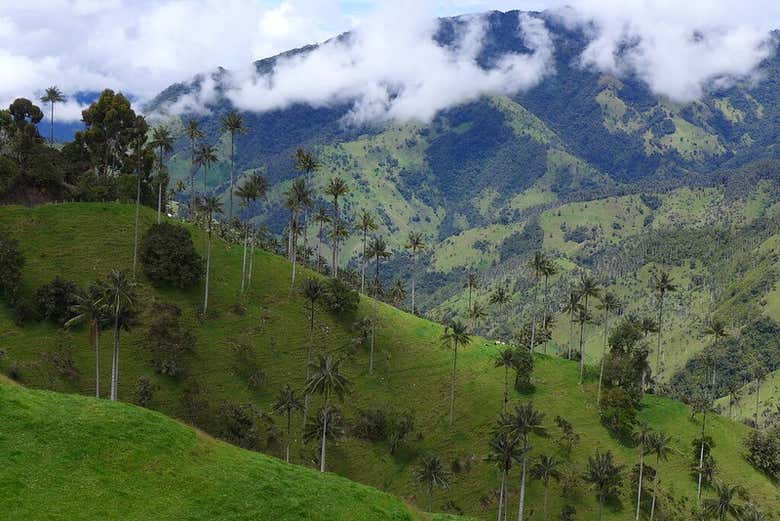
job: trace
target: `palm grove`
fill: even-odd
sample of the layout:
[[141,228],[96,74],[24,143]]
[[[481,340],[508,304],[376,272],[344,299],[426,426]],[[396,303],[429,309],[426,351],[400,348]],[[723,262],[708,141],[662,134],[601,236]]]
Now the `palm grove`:
[[[328,444],[349,436],[388,443],[391,453],[412,439],[416,429],[412,412],[379,409],[360,410],[351,421],[339,406],[353,387],[343,361],[366,351],[368,375],[374,373],[380,315],[376,302],[383,300],[398,306],[410,299],[409,312],[416,313],[416,263],[427,247],[423,234],[413,230],[396,253],[378,231],[377,218],[366,209],[348,212],[349,183],[339,176],[322,179],[323,166],[313,152],[300,147],[289,160],[293,177],[284,187],[284,203],[289,216],[283,237],[274,237],[254,220],[272,187],[258,170],[242,175],[235,171],[235,153],[247,128],[238,112],[224,114],[221,130],[229,137],[229,150],[223,155],[217,142],[207,142],[197,120],[188,120],[180,132],[164,125],[150,126],[122,94],[107,90],[83,113],[84,130],[76,133],[73,141],[54,147],[54,106],[66,99],[60,90],[51,86],[40,101],[49,104],[50,128],[48,141],[37,132],[45,113],[31,101],[21,98],[0,113],[0,192],[5,200],[28,199],[35,194],[42,200],[134,201],[132,270],[114,269],[85,289],[57,277],[27,297],[19,287],[25,260],[14,240],[0,234],[1,293],[13,311],[17,323],[48,319],[66,328],[83,330],[95,355],[95,397],[106,395],[100,355],[102,333],[111,338],[111,367],[107,393],[111,400],[119,400],[123,331],[140,327],[146,304],[140,295],[141,273],[151,285],[184,289],[202,286],[202,320],[210,320],[209,293],[213,270],[212,243],[216,240],[242,248],[241,276],[235,283],[238,307],[252,287],[257,247],[285,255],[291,263],[289,297],[302,300],[309,326],[306,359],[299,376],[281,388],[271,410],[285,426],[277,429],[272,417],[253,408],[228,406],[220,410],[220,435],[241,446],[258,450],[278,450],[288,462],[296,458],[290,449],[300,441],[319,445],[315,455],[299,460],[326,470]],[[529,256],[531,314],[502,344],[494,364],[504,387],[489,445],[477,449],[496,469],[499,487],[492,496],[499,520],[530,518],[525,492],[533,479],[544,487],[544,501],[531,509],[546,518],[575,519],[571,505],[556,513],[548,512],[549,489],[557,484],[566,498],[587,485],[597,502],[600,520],[604,506],[628,487],[635,489],[635,518],[657,519],[657,501],[664,481],[657,464],[669,456],[671,437],[637,421],[644,393],[660,391],[654,377],[663,362],[664,301],[677,287],[667,272],[654,273],[650,289],[657,298],[656,317],[623,316],[617,297],[584,271],[567,291],[566,302],[553,302],[549,283],[560,271],[554,259],[537,250]],[[553,428],[531,400],[535,354],[547,353],[555,320],[568,320],[569,345],[557,347],[559,355],[579,363],[579,384],[598,379],[597,399],[602,424],[621,442],[637,449],[632,473],[608,451],[592,454],[585,468],[578,468],[567,459],[579,436],[566,418],[556,417]],[[692,452],[691,474],[698,491],[693,513],[713,519],[744,519],[758,508],[742,498],[743,492],[719,479],[706,428],[714,397],[712,385],[717,375],[714,364],[690,405],[702,428]],[[447,322],[440,344],[450,352],[448,425],[457,421],[458,353],[474,345],[472,339],[491,310],[499,322],[511,313],[512,293],[502,284],[483,293],[478,275],[470,272],[463,284],[469,297],[466,312]],[[181,312],[175,305],[155,302],[147,325],[155,370],[174,378],[184,373],[194,338],[179,320]],[[354,317],[361,294],[374,298],[370,311],[354,320],[354,343],[345,354],[332,354],[316,344],[315,325],[319,313]],[[446,489],[454,477],[437,454],[420,455],[415,473],[430,509],[437,489]],[[779,465],[769,460],[779,434],[769,427],[750,436],[749,460],[776,477]],[[188,178],[172,187],[166,160],[179,143],[189,151]],[[587,326],[600,320],[604,344],[593,375],[584,348]],[[413,275],[408,282],[383,280],[382,264],[394,255],[407,258]],[[225,204],[208,175],[227,162],[229,185]],[[155,390],[147,379],[139,378],[132,395],[137,404],[148,405]],[[560,443],[558,454],[536,452],[534,440],[555,435]],[[357,262],[345,263],[343,246],[352,234],[360,240]],[[188,225],[206,230],[205,260],[196,250]],[[720,318],[712,317],[706,329],[716,343],[728,335]],[[156,210],[156,222],[142,231],[139,216],[142,205]],[[246,352],[249,378],[259,386],[264,377]],[[756,361],[757,382],[766,373]],[[323,245],[329,247],[330,259],[323,256]],[[655,364],[650,361],[655,339]]]

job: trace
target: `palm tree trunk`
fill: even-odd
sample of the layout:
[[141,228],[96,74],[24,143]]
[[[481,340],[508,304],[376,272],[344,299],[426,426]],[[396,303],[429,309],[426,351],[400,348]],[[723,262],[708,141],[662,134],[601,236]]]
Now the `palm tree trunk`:
[[137,268],[138,246],[138,234],[139,226],[140,204],[141,180],[140,157],[137,171],[136,204],[135,213],[134,236],[133,270],[133,279],[135,280]]
[[603,511],[603,498],[602,494],[599,494],[599,501],[598,520],[602,521]]
[[585,310],[584,315],[580,324],[580,330],[579,349],[580,359],[579,363],[580,367],[580,374],[579,383],[582,384],[584,380],[584,347],[583,343],[584,339],[584,331],[585,323],[587,316],[587,310]]
[[205,316],[207,312],[208,304],[209,289],[210,269],[211,247],[211,216],[209,215],[208,239],[207,254],[206,276],[205,281],[204,303],[203,310],[203,315]]
[[502,514],[505,494],[506,472],[505,467],[502,471],[502,478],[500,488],[499,501],[499,505],[497,521],[502,521]]
[[697,500],[700,504],[701,498],[701,492],[703,472],[703,463],[705,442],[704,435],[705,435],[706,417],[706,410],[703,415],[701,434],[700,453],[698,472]]
[[597,405],[600,405],[601,393],[603,377],[604,373],[606,352],[607,347],[608,335],[608,322],[609,316],[608,309],[605,305],[604,326],[604,340],[601,360],[599,382],[598,386],[597,399]]
[[635,521],[639,521],[641,501],[643,480],[644,454],[644,450],[640,449],[640,460],[639,477],[638,484],[637,503]]
[[234,179],[234,134],[231,130],[230,135],[230,139],[231,157],[230,161],[231,165],[230,170],[230,183],[229,196],[228,215],[228,219],[229,223],[232,219],[233,211],[233,201]]
[[162,198],[162,179],[158,179],[158,196],[157,219],[157,224],[161,224],[161,220]]
[[243,293],[245,288],[246,270],[247,251],[248,233],[249,228],[250,227],[246,226],[245,237],[244,236],[243,247],[242,269],[241,288],[241,292]]
[[114,334],[113,343],[112,371],[111,390],[110,398],[112,402],[117,400],[119,365],[119,351],[120,347],[119,336],[120,335],[119,328],[119,312],[118,305],[115,314]]
[[[310,376],[310,371],[311,357],[313,349],[313,341],[314,325],[315,313],[314,302],[310,302],[311,306],[309,319],[310,323],[309,332],[309,341],[307,349],[306,372],[306,380],[304,385],[308,384]],[[305,433],[310,397],[310,396],[307,392],[304,396],[304,405],[302,427],[302,429]]]
[[471,311],[472,307],[472,286],[469,282],[468,287],[468,311]]
[[50,128],[50,143],[54,143],[53,133],[54,127],[54,107],[55,103],[51,100],[51,107]]
[[761,380],[757,378],[756,391],[756,402],[754,418],[755,428],[759,429],[759,418],[760,396],[760,388]]
[[415,296],[416,264],[416,254],[417,253],[413,252],[412,257],[412,269],[411,292],[411,311],[414,316],[415,313]]
[[549,336],[547,333],[547,321],[548,299],[548,277],[546,274],[544,278],[543,299],[542,329],[545,335],[544,349],[544,353],[547,354],[549,338]]
[[334,196],[334,208],[333,237],[332,260],[332,272],[334,277],[338,279],[338,268],[337,264],[338,248],[338,243],[337,230],[339,222],[339,217],[338,198]]
[[531,353],[534,353],[535,345],[536,319],[537,321],[537,311],[536,307],[538,290],[538,275],[536,278],[536,282],[534,286],[534,291],[532,305],[532,324],[530,349]]
[[523,521],[524,510],[525,490],[526,484],[527,462],[527,452],[528,446],[526,440],[524,451],[521,468],[521,480],[519,496],[518,521]]
[[453,364],[451,378],[451,401],[450,406],[449,425],[453,425],[454,417],[455,388],[457,361],[458,345],[457,341],[453,341]]
[[504,393],[503,412],[505,413],[507,409],[508,403],[508,373],[509,367],[505,365]]
[[432,512],[433,494],[433,485],[431,482],[429,485],[429,491],[428,512]]
[[323,410],[323,425],[321,441],[320,469],[321,472],[325,473],[326,443],[326,435],[328,422],[329,412],[329,401],[330,391],[328,390],[326,394],[325,406]]
[[363,233],[362,259],[361,274],[361,294],[364,294],[365,290],[365,282],[366,258],[367,236],[367,228],[363,228]]
[[250,257],[248,274],[247,287],[251,287],[253,271],[253,264],[255,253],[255,239],[254,234],[250,240]]
[[661,351],[662,347],[662,327],[663,305],[663,296],[661,296],[659,302],[658,322],[658,326],[656,362],[656,380],[658,380],[660,372],[660,364],[662,355]]
[[653,484],[653,490],[651,506],[650,521],[653,521],[654,517],[655,505],[656,501],[656,497],[658,485],[660,458],[657,458],[656,465],[656,470],[654,479]]
[[100,398],[100,349],[99,345],[100,341],[100,337],[99,326],[95,325],[95,350],[96,362],[95,366],[96,374],[95,382],[96,388],[96,398]]
[[547,521],[548,507],[549,488],[549,484],[548,481],[545,481],[544,491],[543,514],[543,521]]
[[286,443],[285,458],[285,462],[289,463],[290,449],[291,422],[291,410],[288,409],[287,414],[287,436]]
[[190,182],[189,214],[190,218],[193,218],[195,211],[195,150],[194,139],[191,142],[191,155],[190,176],[189,174]]
[[569,315],[569,335],[567,359],[571,360],[573,345],[573,310],[570,310]]

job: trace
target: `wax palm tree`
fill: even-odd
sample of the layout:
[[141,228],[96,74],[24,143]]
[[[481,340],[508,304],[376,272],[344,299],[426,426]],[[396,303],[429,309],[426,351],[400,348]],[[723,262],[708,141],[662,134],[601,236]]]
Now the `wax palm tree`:
[[740,521],[771,521],[767,513],[759,509],[759,507],[753,503],[749,503],[740,509],[739,517]]
[[235,142],[235,134],[244,134],[248,130],[243,121],[243,119],[239,113],[234,110],[223,117],[221,122],[222,131],[230,133],[230,185],[228,211],[228,221],[232,220],[233,212],[234,174]]
[[301,224],[299,220],[300,212],[311,206],[313,192],[308,186],[305,178],[298,178],[293,181],[291,188],[285,192],[286,200],[286,206],[290,211],[290,221],[288,229],[288,239],[289,257],[292,263],[291,290],[295,283],[297,260],[297,237],[301,230]]
[[489,299],[489,303],[497,306],[499,316],[502,312],[502,309],[511,302],[512,298],[508,291],[502,286],[500,286],[491,294]]
[[468,308],[470,311],[472,304],[472,294],[479,286],[479,281],[476,274],[472,272],[470,272],[467,277],[466,281],[464,284],[464,288],[466,288],[468,292]]
[[616,296],[610,292],[605,292],[602,298],[600,308],[604,313],[604,334],[600,370],[597,398],[597,405],[600,405],[602,385],[606,358],[606,353],[608,345],[609,317],[611,312],[616,310],[619,308],[620,304]]
[[651,506],[650,521],[654,519],[655,506],[660,475],[660,462],[668,460],[672,450],[671,445],[672,439],[664,433],[658,432],[650,435],[648,452],[656,457],[656,465],[653,483],[653,490]]
[[377,226],[373,217],[367,210],[363,210],[358,218],[357,227],[363,234],[362,245],[361,272],[361,294],[365,294],[365,274],[367,262],[367,246],[368,232],[376,230]]
[[[728,336],[726,324],[721,318],[713,318],[703,332],[712,337],[713,345]],[[710,391],[714,392],[716,376],[716,360],[713,356],[711,367],[712,372],[711,374]]]
[[50,104],[50,143],[54,143],[54,137],[53,135],[54,129],[55,103],[64,103],[67,99],[61,90],[56,86],[52,86],[45,89],[44,95],[40,99],[41,102]]
[[723,483],[717,483],[714,485],[716,497],[705,501],[704,506],[705,513],[719,521],[725,521],[731,517],[737,519],[741,519],[741,509],[735,502],[739,495],[743,494],[743,489],[739,486],[733,486]]
[[454,421],[455,387],[457,371],[457,360],[458,348],[466,346],[471,340],[470,336],[468,335],[466,326],[460,321],[457,320],[452,322],[441,337],[444,344],[452,348],[453,354],[453,363],[451,375],[451,393],[449,423],[451,426]]
[[106,288],[101,305],[105,305],[106,312],[113,323],[113,345],[111,391],[110,396],[111,401],[116,401],[118,396],[120,338],[121,329],[129,330],[133,308],[135,301],[135,284],[123,271],[113,270],[109,273]]
[[[332,221],[325,207],[320,206],[317,212],[313,217],[313,222],[318,225],[318,233],[317,237],[318,241],[317,246],[317,255],[316,268],[320,272],[321,246],[324,226]],[[365,274],[365,239],[364,241],[363,278]],[[364,277],[361,283],[361,292],[363,291]]]
[[150,145],[157,150],[158,170],[157,176],[158,192],[157,225],[161,223],[161,218],[163,195],[164,175],[165,177],[164,169],[165,155],[173,151],[174,140],[169,129],[164,126],[154,128]]
[[[330,180],[324,191],[325,194],[330,196],[333,198],[334,210],[334,218],[333,223],[335,232],[335,224],[340,222],[339,209],[339,199],[349,193],[349,188],[345,181],[340,177],[336,176]],[[335,277],[338,277],[338,265],[337,267],[339,246],[338,240],[337,238],[333,244],[332,255],[332,270]]]
[[[255,200],[259,199],[263,200],[267,200],[267,194],[269,187],[268,182],[264,176],[255,173],[250,176],[245,185],[250,184],[253,186],[249,190],[250,194],[255,196]],[[250,258],[247,279],[247,286],[251,287],[253,272],[253,268],[257,235],[256,231],[251,229],[251,226],[248,226],[250,239]]]
[[205,283],[204,298],[204,302],[202,314],[206,316],[208,309],[209,288],[210,280],[211,255],[212,239],[212,228],[213,222],[217,215],[222,214],[222,203],[214,196],[203,197],[200,203],[200,211],[205,216],[207,224],[207,257]]
[[[348,226],[346,222],[342,218],[338,223],[334,223],[328,235],[329,238],[333,244],[340,244],[344,242],[348,239],[350,235],[350,231]],[[336,261],[338,266],[339,260],[337,255]]]
[[196,142],[204,137],[204,133],[200,130],[198,122],[194,119],[190,119],[185,126],[185,133],[190,141],[191,149],[191,159],[189,180],[190,182],[190,195],[189,204],[190,216],[194,215],[196,206],[195,191],[195,175],[196,169],[199,164],[198,157],[196,150]]
[[569,337],[567,359],[572,359],[572,347],[574,335],[573,334],[574,317],[579,314],[581,306],[580,300],[580,295],[578,291],[572,290],[569,293],[568,298],[564,306],[563,311],[569,313]]
[[207,181],[208,171],[211,165],[217,162],[216,150],[213,146],[203,143],[200,146],[196,152],[195,159],[196,165],[203,168],[203,194],[205,195],[207,191]]
[[[592,317],[589,313],[587,313],[584,306],[580,306],[578,310],[577,314],[575,318],[575,323],[579,324],[580,328],[580,334],[582,338],[582,332],[586,324],[591,321]],[[580,337],[579,357],[580,355],[580,385],[583,381],[584,371],[584,352],[582,344],[582,340]]]
[[518,521],[522,521],[524,513],[528,455],[530,448],[530,434],[542,436],[546,434],[546,430],[543,425],[544,414],[536,409],[532,403],[525,403],[517,405],[514,412],[508,415],[503,415],[500,421],[500,428],[519,441],[520,448],[521,478],[519,496]]
[[[241,201],[240,207],[246,208],[250,206],[260,195],[258,191],[258,185],[250,178],[241,186],[237,189],[235,193]],[[245,288],[247,248],[249,239],[250,229],[249,222],[243,223],[244,233],[242,264],[241,287],[241,291],[243,294]]]
[[[310,371],[312,367],[312,355],[314,340],[314,336],[315,316],[317,303],[325,297],[326,292],[325,288],[319,280],[315,279],[306,279],[301,289],[301,294],[307,302],[309,318],[309,339],[307,348],[306,369],[306,383],[310,378]],[[305,431],[307,419],[310,397],[308,391],[304,396],[303,423],[303,428]]]
[[138,255],[140,211],[141,199],[141,189],[142,167],[143,150],[147,139],[148,126],[142,116],[137,116],[133,128],[133,142],[135,146],[136,164],[136,192],[135,209],[134,232],[134,248],[133,253],[132,276],[134,280],[136,276]]
[[449,474],[445,469],[439,457],[434,455],[424,456],[418,468],[415,473],[415,479],[420,483],[426,486],[428,494],[428,511],[432,511],[433,496],[435,487],[446,489],[449,485]]
[[100,399],[100,332],[103,324],[106,320],[107,310],[106,287],[99,282],[89,286],[86,292],[75,295],[75,303],[71,308],[72,318],[65,323],[65,328],[70,328],[79,324],[86,323],[88,327],[90,342],[95,351],[95,396]]
[[698,479],[697,496],[697,501],[701,502],[701,494],[703,474],[704,464],[704,459],[706,439],[705,438],[707,414],[713,411],[713,405],[711,397],[704,393],[694,399],[692,405],[692,409],[693,415],[702,414],[702,420],[700,436],[700,451],[699,464],[697,468]]
[[[311,184],[312,173],[319,169],[321,165],[314,154],[302,148],[298,148],[293,157],[295,170],[299,172],[303,172],[305,181],[307,185]],[[303,221],[301,226],[303,235],[303,249],[306,253],[308,246],[309,208],[308,206],[303,209]]]
[[587,470],[584,476],[585,481],[589,482],[594,487],[599,503],[599,510],[598,519],[601,521],[603,513],[603,504],[607,497],[616,493],[622,481],[622,472],[623,466],[615,464],[611,451],[602,454],[597,448],[595,456],[589,458]]
[[376,330],[378,323],[378,312],[377,303],[379,296],[379,290],[381,289],[380,266],[382,259],[388,258],[391,254],[384,239],[381,237],[374,237],[369,244],[367,254],[368,258],[375,260],[375,275],[373,296],[374,298],[374,310],[375,318],[373,321],[373,327],[371,335],[371,341],[369,363],[369,374],[373,374],[373,356],[376,337]]
[[285,415],[287,420],[285,456],[285,461],[289,463],[290,457],[291,425],[291,420],[293,413],[303,410],[303,404],[298,397],[293,389],[287,384],[279,393],[272,407],[275,413]]
[[405,300],[407,296],[407,292],[404,287],[403,283],[400,279],[396,279],[390,289],[388,295],[392,303],[397,307]]
[[756,429],[760,429],[759,421],[760,399],[760,389],[762,384],[768,373],[768,370],[761,360],[756,355],[752,355],[750,365],[753,378],[755,381],[755,391],[756,397],[754,417],[754,424]]
[[677,291],[677,287],[675,286],[669,273],[665,271],[652,274],[651,285],[653,290],[656,295],[658,304],[658,331],[656,359],[656,374],[660,374],[660,367],[661,359],[663,355],[662,350],[662,336],[663,314],[663,308],[665,297],[668,293]]
[[549,278],[555,276],[558,272],[558,268],[554,261],[548,258],[543,267],[542,274],[544,278],[543,301],[542,330],[545,332],[545,353],[547,353],[547,348],[550,335],[548,334],[548,323],[551,319],[551,318],[548,312],[548,288]]
[[531,467],[530,471],[533,478],[542,482],[544,486],[543,521],[547,521],[549,484],[551,479],[560,480],[561,474],[558,469],[559,463],[555,457],[542,454],[538,456],[537,462]]
[[426,246],[422,233],[411,231],[409,233],[407,241],[404,247],[411,251],[412,263],[411,290],[411,311],[414,315],[416,310],[415,303],[415,292],[416,270],[416,262],[418,253],[424,250]]
[[508,508],[508,500],[507,479],[512,466],[513,462],[521,459],[521,450],[517,438],[511,436],[505,431],[499,430],[494,435],[490,443],[490,451],[486,460],[496,463],[501,473],[501,482],[499,494],[499,498],[498,521],[502,521],[506,516],[506,511]]
[[312,365],[312,372],[307,382],[306,389],[306,395],[317,393],[324,396],[322,437],[321,438],[320,471],[325,473],[326,463],[326,436],[330,412],[330,398],[335,394],[337,398],[341,399],[351,386],[350,380],[341,373],[341,361],[335,359],[330,355],[324,356],[319,356],[317,362]]
[[[583,273],[580,280],[579,293],[583,303],[583,318],[587,319],[589,310],[589,302],[591,298],[598,298],[601,291],[597,282],[591,277]],[[582,320],[580,323],[580,337],[579,341],[580,359],[580,385],[584,380],[584,362],[585,358],[584,349],[584,331],[587,320]]]
[[472,329],[476,330],[479,322],[487,317],[487,311],[485,307],[481,302],[475,301],[471,307],[468,313],[468,317],[472,320]]
[[731,381],[727,383],[727,388],[729,401],[729,405],[728,414],[729,418],[733,418],[733,405],[738,404],[741,396],[742,386],[739,382]]
[[532,322],[530,342],[530,351],[533,353],[535,349],[535,339],[537,315],[537,310],[536,308],[539,282],[547,266],[550,262],[543,252],[539,251],[536,251],[530,262],[530,267],[533,272],[534,278],[534,287],[532,305]]
[[634,433],[634,440],[638,446],[640,455],[638,483],[637,502],[635,520],[639,521],[641,503],[644,468],[644,460],[645,454],[649,452],[650,445],[652,440],[652,431],[648,423],[644,421],[642,421]]
[[509,399],[509,393],[508,376],[510,368],[514,367],[515,355],[513,348],[505,348],[496,355],[495,362],[495,367],[498,368],[503,367],[505,372],[504,385],[504,395],[502,412],[506,412]]

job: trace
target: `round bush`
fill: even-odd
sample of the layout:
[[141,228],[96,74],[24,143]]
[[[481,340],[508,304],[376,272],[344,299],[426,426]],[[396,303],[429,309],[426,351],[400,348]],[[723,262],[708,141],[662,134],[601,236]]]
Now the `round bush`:
[[164,223],[151,226],[144,235],[141,242],[140,255],[144,273],[154,286],[173,286],[179,288],[185,288],[198,284],[203,272],[203,260],[196,251],[189,231],[184,227]]

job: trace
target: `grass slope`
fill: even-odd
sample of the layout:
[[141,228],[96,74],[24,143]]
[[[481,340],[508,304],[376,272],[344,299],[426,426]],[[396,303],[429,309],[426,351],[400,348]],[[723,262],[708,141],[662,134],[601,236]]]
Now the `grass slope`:
[[44,520],[231,520],[288,520],[421,521],[424,517],[413,513],[399,499],[332,474],[324,474],[226,444],[155,412],[123,404],[72,395],[30,390],[0,382],[0,465],[4,479],[0,491],[0,508],[5,519]]
[[[484,460],[491,429],[501,406],[504,374],[492,364],[498,347],[478,339],[460,352],[455,426],[447,425],[451,355],[440,347],[441,326],[380,304],[377,365],[374,375],[368,375],[366,353],[361,351],[347,360],[345,370],[356,386],[343,408],[349,418],[360,408],[380,407],[414,411],[419,435],[392,457],[384,445],[349,439],[330,446],[327,464],[332,471],[424,505],[427,498],[412,476],[420,455],[430,452],[440,455],[447,466],[455,460],[472,462],[470,471],[454,474],[450,490],[437,493],[434,510],[460,511],[486,519],[495,517],[498,472]],[[143,300],[158,299],[177,303],[198,339],[190,370],[212,404],[252,402],[266,411],[278,390],[286,384],[302,387],[307,333],[302,300],[289,292],[289,266],[284,260],[264,252],[258,252],[254,286],[246,299],[244,312],[234,311],[240,277],[241,249],[217,242],[213,251],[212,310],[206,322],[196,318],[202,300],[200,287],[186,292],[162,291],[142,285]],[[0,227],[20,239],[27,261],[24,276],[24,292],[29,293],[58,274],[84,284],[114,268],[131,266],[133,206],[110,204],[72,204],[32,208],[0,207]],[[513,400],[532,399],[543,412],[552,437],[534,440],[533,454],[558,452],[553,418],[558,414],[568,419],[583,438],[566,464],[580,472],[595,449],[612,450],[620,463],[632,466],[637,460],[635,449],[617,443],[599,423],[592,376],[582,390],[577,385],[577,365],[557,358],[538,355],[534,379],[537,390],[530,396],[512,395]],[[0,336],[7,351],[3,369],[16,365],[27,385],[89,394],[93,392],[93,355],[84,330],[66,334],[47,324],[15,327],[6,308],[0,314]],[[640,416],[674,436],[675,455],[661,466],[663,492],[676,501],[663,500],[659,508],[670,513],[695,501],[695,482],[689,474],[690,446],[700,427],[681,403],[649,396]],[[718,417],[707,428],[716,443],[714,453],[722,480],[745,486],[756,501],[773,509],[780,507],[777,487],[743,461],[741,442],[748,428]],[[170,415],[180,416],[182,383],[152,374],[144,347],[144,325],[123,336],[119,398],[129,401],[136,377],[148,374],[159,387],[151,406]],[[355,335],[351,327],[357,317],[340,320],[320,312],[315,332],[316,351],[343,352]],[[254,388],[236,372],[235,345],[248,345],[268,378],[261,388]],[[595,519],[597,501],[585,487],[576,498],[563,499],[556,483],[549,504],[554,514],[565,504],[575,504],[579,519]],[[63,380],[51,371],[45,354],[58,349],[69,349],[81,374],[75,382]],[[632,508],[632,491],[625,485],[619,502],[607,506],[605,520],[625,519]],[[540,517],[542,486],[534,481],[527,494],[533,520]],[[315,448],[294,446],[294,461],[308,461]],[[193,229],[196,246],[206,248],[203,232]],[[142,211],[143,228],[154,222],[154,213]],[[373,313],[374,306],[364,300],[359,314]],[[108,349],[104,349],[103,368],[110,367]]]

